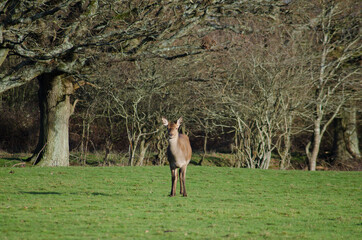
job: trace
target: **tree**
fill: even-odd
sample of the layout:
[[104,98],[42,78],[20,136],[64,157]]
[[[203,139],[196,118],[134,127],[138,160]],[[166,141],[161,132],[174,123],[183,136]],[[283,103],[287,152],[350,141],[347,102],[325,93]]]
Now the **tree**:
[[[71,85],[77,84],[78,80],[88,75],[96,61],[102,59],[101,55],[105,56],[110,60],[120,58],[131,61],[148,57],[158,57],[171,60],[177,58],[200,53],[204,49],[187,45],[182,45],[175,42],[192,32],[195,26],[205,20],[207,15],[211,17],[216,14],[223,3],[219,1],[215,6],[211,6],[207,3],[196,3],[180,1],[157,4],[153,1],[131,1],[126,4],[119,1],[46,1],[8,0],[0,3],[0,62],[3,72],[0,76],[0,93],[38,78],[41,86],[40,96],[44,93],[56,96],[58,101],[55,105],[60,105],[69,110],[71,106],[70,101]],[[60,123],[68,124],[71,111],[67,111],[64,121],[57,119],[65,109],[57,109],[53,116],[48,116],[48,111],[43,111],[42,116],[39,144],[34,154],[33,162],[43,165],[69,165],[68,154],[59,155],[51,152],[55,150],[48,141],[65,143],[58,146],[58,152],[68,152],[67,143],[68,134],[57,134],[53,136],[43,136],[52,132],[45,128],[50,125],[60,131],[68,131]],[[198,31],[210,29],[210,24],[204,22]],[[232,4],[226,7],[237,10],[239,4]],[[48,105],[43,109],[53,109],[53,105]],[[219,27],[219,24],[212,24],[211,28]],[[45,101],[40,104],[49,104],[53,101]],[[45,161],[45,157],[48,153],[50,157]]]
[[40,90],[39,90],[41,125],[41,130],[38,145],[33,160],[35,165],[39,160],[39,154],[43,155],[42,156],[39,166],[69,166],[69,136],[68,138],[69,130],[69,116],[73,113],[76,101],[72,106],[70,102],[70,96],[73,92],[73,83],[64,75],[53,76],[48,74],[43,74],[39,79]]
[[[137,162],[136,155],[139,149],[139,154],[138,165],[143,165],[143,160],[152,136],[159,131],[158,120],[161,116],[159,112],[154,110],[150,104],[153,100],[158,99],[157,95],[159,94],[159,87],[151,82],[149,88],[145,87],[148,81],[141,81],[134,83],[130,86],[116,92],[114,91],[109,92],[112,98],[113,103],[112,106],[113,115],[121,117],[125,121],[125,125],[129,146],[129,159],[128,164],[133,167]],[[142,84],[142,89],[141,87],[137,84]],[[162,88],[162,83],[160,87]]]
[[69,118],[73,111],[75,104],[71,104],[70,96],[73,92],[76,81],[75,75],[79,74],[79,70],[87,63],[87,57],[81,57],[83,48],[99,44],[108,38],[104,35],[86,35],[87,31],[94,31],[100,20],[100,17],[96,18],[96,13],[100,6],[96,2],[66,1],[60,3],[43,1],[32,2],[28,1],[14,1],[10,0],[0,3],[1,15],[0,36],[2,66],[4,70],[0,77],[0,92],[19,86],[36,78],[39,82],[39,102],[41,113],[40,135],[38,145],[32,158],[33,162],[43,166],[69,166],[69,155],[68,132]]
[[[219,54],[223,62],[215,63],[208,73],[211,79],[203,78],[198,89],[198,97],[202,99],[200,106],[207,109],[206,115],[200,114],[205,120],[213,119],[216,126],[234,134],[233,148],[237,159],[235,166],[245,166],[251,168],[268,168],[271,162],[272,152],[276,150],[281,159],[279,168],[286,169],[290,158],[291,136],[296,133],[293,120],[294,121],[308,93],[305,89],[310,68],[304,61],[305,53],[298,48],[300,44],[298,39],[294,38],[285,25],[278,23],[278,18],[271,21],[257,32],[253,32],[246,35],[231,35],[228,39],[233,47]],[[262,24],[254,22],[264,20],[259,15],[257,19],[249,18],[245,19],[250,25]]]
[[309,162],[309,168],[312,172],[316,170],[316,164],[322,138],[328,127],[338,115],[347,98],[345,91],[347,81],[353,81],[355,75],[360,74],[359,66],[351,64],[358,55],[361,50],[361,39],[357,29],[359,25],[355,25],[353,21],[349,25],[343,25],[343,18],[349,13],[343,2],[329,1],[321,1],[321,12],[315,25],[317,41],[317,48],[313,50],[317,51],[316,62],[312,59],[316,72],[312,75],[312,82],[315,92],[311,100],[311,105],[314,109],[312,110],[313,132],[313,137],[306,147],[306,151]]

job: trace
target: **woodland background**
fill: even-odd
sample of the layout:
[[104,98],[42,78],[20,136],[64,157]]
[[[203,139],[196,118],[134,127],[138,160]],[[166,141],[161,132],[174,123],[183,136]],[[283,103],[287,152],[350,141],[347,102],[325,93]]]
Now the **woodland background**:
[[[266,169],[273,165],[281,169],[304,168],[315,170],[321,165],[326,168],[349,170],[361,170],[360,138],[361,134],[361,2],[356,0],[332,1],[305,0],[295,1],[260,0],[256,1],[137,1],[96,0],[70,1],[8,1],[0,2],[0,150],[4,153],[34,153],[30,160],[33,164],[58,166],[69,165],[69,156],[58,154],[71,151],[72,163],[86,164],[91,153],[100,153],[100,164],[117,164],[120,158],[126,158],[127,165],[166,164],[167,133],[161,122],[162,115],[175,122],[181,115],[184,120],[182,131],[188,134],[194,151],[201,155],[200,164],[214,153],[223,153],[228,166]],[[70,149],[60,147],[59,142],[64,142]],[[59,164],[54,156],[66,159]],[[52,110],[64,104],[64,109]]]

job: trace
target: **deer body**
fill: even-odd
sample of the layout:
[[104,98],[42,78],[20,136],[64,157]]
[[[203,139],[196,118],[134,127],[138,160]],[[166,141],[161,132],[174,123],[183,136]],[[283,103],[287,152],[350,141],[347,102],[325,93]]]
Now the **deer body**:
[[191,159],[191,148],[188,136],[179,133],[177,137],[173,139],[169,139],[169,144],[167,152],[168,158],[169,163],[171,168],[181,168],[186,165],[187,166]]
[[168,127],[169,139],[169,145],[167,150],[167,154],[171,172],[172,178],[172,184],[170,196],[175,196],[177,181],[177,169],[179,169],[180,187],[180,192],[185,198],[187,195],[185,184],[186,172],[187,166],[191,159],[192,151],[189,139],[187,135],[181,134],[177,131],[182,121],[182,117],[175,123],[169,123],[167,119],[162,118],[163,124]]

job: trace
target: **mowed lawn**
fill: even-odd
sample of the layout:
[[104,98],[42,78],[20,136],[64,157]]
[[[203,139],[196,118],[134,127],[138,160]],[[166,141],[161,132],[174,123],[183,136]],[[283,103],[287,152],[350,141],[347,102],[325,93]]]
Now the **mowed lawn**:
[[37,167],[19,168],[0,168],[0,239],[362,239],[362,195],[361,190],[362,172],[321,172],[260,170],[191,166],[187,170],[187,185],[188,197],[168,197],[171,182],[169,168],[165,167],[92,167],[44,168]]

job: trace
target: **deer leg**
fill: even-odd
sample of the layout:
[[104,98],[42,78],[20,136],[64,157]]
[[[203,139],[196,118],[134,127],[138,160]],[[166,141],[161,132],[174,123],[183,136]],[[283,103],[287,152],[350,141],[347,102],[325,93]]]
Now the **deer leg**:
[[173,197],[171,196],[175,196],[177,181],[177,176],[176,169],[171,169],[172,180],[172,184],[170,196]]
[[183,183],[182,185],[183,178],[182,171],[180,168],[179,173],[180,187],[180,194],[183,194]]
[[183,191],[182,193],[184,197],[187,197],[187,194],[185,184],[186,172],[187,166],[188,165],[184,166],[181,168],[180,169],[180,179],[183,181],[179,182],[182,184],[180,184],[182,187]]

